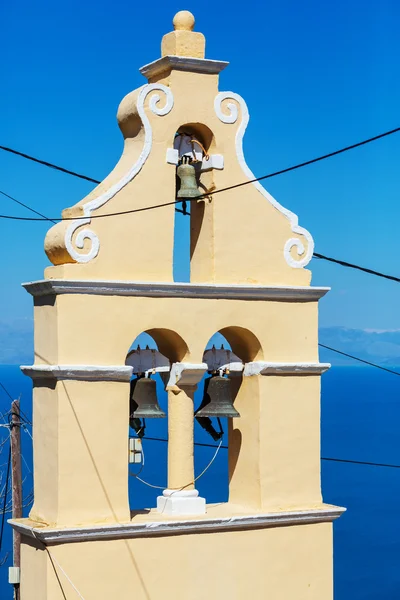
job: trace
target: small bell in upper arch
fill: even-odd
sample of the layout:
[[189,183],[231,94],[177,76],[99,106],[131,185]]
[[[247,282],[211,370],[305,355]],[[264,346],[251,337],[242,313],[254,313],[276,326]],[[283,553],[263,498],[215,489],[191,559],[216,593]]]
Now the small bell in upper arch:
[[203,195],[202,194],[197,185],[195,166],[191,162],[191,157],[184,155],[181,160],[181,162],[177,168],[177,175],[180,180],[180,188],[177,194],[177,198],[192,198]]

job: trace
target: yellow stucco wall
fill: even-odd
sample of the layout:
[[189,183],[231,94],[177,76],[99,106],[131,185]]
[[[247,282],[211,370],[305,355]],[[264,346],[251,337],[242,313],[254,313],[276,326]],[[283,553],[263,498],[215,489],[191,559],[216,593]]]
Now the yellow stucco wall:
[[[46,345],[46,336],[37,336],[35,348],[37,364],[123,365],[132,342],[143,331],[151,331],[163,352],[172,361],[201,362],[208,341],[215,332],[222,330],[235,351],[244,362],[263,359],[272,362],[318,362],[317,302],[276,302],[212,299],[116,297],[66,294],[45,305],[40,299],[35,322],[38,330],[45,331],[50,323],[57,332],[56,342]],[[71,524],[119,520],[126,521],[129,517],[127,486],[127,453],[129,398],[129,383],[113,382],[60,381],[51,385],[38,382],[34,389],[34,419],[35,427],[34,456],[37,485],[32,517],[53,524]],[[241,439],[240,445],[230,444],[231,477],[230,490],[232,501],[247,507],[271,509],[294,506],[312,506],[321,501],[319,459],[320,445],[319,376],[282,376],[244,377],[235,401],[242,418],[233,420],[231,440]],[[165,330],[175,332],[179,344],[174,339]]]
[[[76,364],[119,365],[124,364],[127,352],[135,339],[142,331],[168,329],[179,335],[187,345],[189,351],[175,358],[168,355],[168,348],[164,348],[164,354],[176,361],[202,362],[203,353],[210,338],[215,332],[232,327],[242,327],[259,340],[262,351],[249,357],[243,357],[246,361],[262,359],[275,362],[318,361],[318,302],[307,302],[185,298],[156,298],[117,296],[102,296],[74,294],[64,294],[57,297],[55,303],[35,309],[35,327],[43,333],[35,338],[35,362],[39,364]],[[47,343],[56,336],[56,343]],[[231,337],[229,332],[224,331],[224,335]],[[43,298],[38,302],[43,306]]]
[[[257,600],[332,600],[332,524],[319,524],[251,531],[237,531],[148,538],[144,539],[76,543],[50,547],[49,550],[86,600],[108,600],[112,598],[120,600],[168,600],[243,600],[248,597]],[[26,575],[22,582],[21,593],[23,600],[65,600],[48,558],[40,564],[40,574],[47,582],[47,594],[41,589],[31,587],[32,579]],[[55,564],[67,598],[79,597]],[[34,551],[31,546],[23,545],[22,562],[31,561]],[[45,550],[35,551],[43,555]]]

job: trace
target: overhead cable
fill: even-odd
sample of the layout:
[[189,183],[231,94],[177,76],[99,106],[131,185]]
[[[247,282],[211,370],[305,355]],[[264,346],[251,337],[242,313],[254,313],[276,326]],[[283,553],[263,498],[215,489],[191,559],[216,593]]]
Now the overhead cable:
[[396,371],[369,361],[360,358],[350,354],[344,352],[323,344],[319,343],[318,345],[324,348],[336,353],[352,359],[357,361],[379,369],[390,373],[393,374],[400,376],[400,372]]
[[[269,178],[281,174],[327,159],[345,152],[370,143],[391,135],[400,131],[400,126],[372,137],[321,156],[298,164],[279,171],[272,174],[262,176],[253,180],[244,182],[226,189],[231,189],[239,186]],[[0,145],[1,150],[17,155],[29,160],[59,171],[87,181],[92,182],[97,184],[102,183],[98,180],[65,168],[50,162],[39,159],[33,156],[11,148]]]
[[14,149],[3,146],[0,146],[1,150],[14,154],[29,160],[53,169],[93,183],[99,184],[100,181],[90,177],[65,168],[43,160],[37,158],[25,153],[23,153]]
[[[140,208],[101,215],[91,215],[90,219],[118,216],[156,209],[175,204],[181,203],[186,200],[191,202],[207,198],[211,195],[227,191],[293,171],[298,169],[321,161],[353,149],[370,143],[398,132],[400,131],[400,127],[398,127],[362,141],[318,157],[309,160],[263,176],[228,186],[224,188],[213,190],[212,194],[208,193],[201,194],[193,198],[181,199],[177,199],[174,201]],[[63,221],[76,220],[88,218],[84,216],[80,217],[52,218],[30,218],[18,217],[11,215],[0,215],[0,218],[16,220],[35,221],[47,220],[56,221]],[[87,179],[96,183],[100,183],[99,181],[75,173],[61,167],[48,163],[47,165],[72,175]],[[27,158],[34,158],[15,151],[12,152],[22,155]],[[1,146],[0,149],[8,151],[12,151],[11,149]],[[46,165],[46,161],[34,160]]]
[[395,276],[390,275],[361,266],[356,264],[329,257],[325,255],[314,252],[313,257],[331,262],[346,267],[362,271],[363,272],[381,277],[390,280],[397,282],[400,282],[400,278]]
[[366,461],[361,461],[349,459],[333,458],[325,457],[321,457],[321,460],[335,462],[354,464],[355,464],[378,467],[395,468],[400,468],[400,465],[383,463],[370,462]]
[[[346,267],[354,269],[383,278],[397,282],[400,282],[400,278],[377,271],[358,265],[337,259],[318,253],[314,253],[313,257],[331,262]],[[43,216],[43,218],[29,218],[6,215],[0,215],[0,218],[25,221],[50,221],[56,224],[56,221],[45,216],[23,203],[19,201],[10,195],[0,190],[0,194],[2,194],[33,212]],[[102,218],[112,216],[116,216],[145,211],[160,207],[169,206],[180,202],[184,202],[184,200],[176,200],[171,202],[127,211],[102,215],[91,215],[90,219]],[[70,217],[62,219],[58,218],[58,221],[78,220],[81,218],[83,219],[87,217]],[[174,209],[178,212],[185,214],[184,210]],[[198,198],[193,198],[191,200],[195,200]],[[224,191],[223,189],[218,191]]]
[[1,552],[4,533],[4,528],[6,509],[6,505],[9,483],[10,476],[11,456],[11,441],[8,455],[7,470],[5,486],[4,497],[2,516],[0,531],[0,554]]
[[[370,466],[382,467],[393,468],[400,468],[400,465],[387,463],[381,463],[366,461],[362,461],[350,459],[346,459],[330,457],[321,457],[321,460],[326,461],[355,464]],[[228,445],[205,444],[205,443],[194,442],[194,446],[204,446],[223,449],[228,449]],[[145,440],[163,442],[167,443],[169,439],[162,438],[148,437],[146,436]]]
[[47,218],[43,213],[39,212],[32,208],[28,205],[23,203],[12,196],[3,191],[0,190],[0,193],[14,202],[20,205],[33,213],[43,217],[43,220],[49,221],[54,223],[55,225],[57,221]]

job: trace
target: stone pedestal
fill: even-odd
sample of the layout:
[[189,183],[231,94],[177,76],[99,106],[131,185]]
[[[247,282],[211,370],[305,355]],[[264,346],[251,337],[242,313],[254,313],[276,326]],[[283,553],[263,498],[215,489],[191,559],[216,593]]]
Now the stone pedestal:
[[188,490],[173,490],[167,489],[163,491],[163,495],[157,498],[157,509],[159,513],[167,515],[198,515],[206,513],[206,505],[205,498],[199,497],[199,493],[196,489]]

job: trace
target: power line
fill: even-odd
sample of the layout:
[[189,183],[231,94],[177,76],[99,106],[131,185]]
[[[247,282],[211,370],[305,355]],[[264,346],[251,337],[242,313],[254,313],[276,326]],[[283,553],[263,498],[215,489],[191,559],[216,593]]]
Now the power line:
[[[400,131],[400,127],[398,127],[380,134],[321,156],[278,171],[272,174],[267,175],[226,188],[226,189],[230,189],[272,177],[281,174],[289,172],[332,157],[391,135]],[[101,183],[100,181],[88,176],[76,172],[47,161],[42,160],[25,153],[4,146],[0,146],[1,150],[20,156],[24,158],[78,178],[92,182],[97,184]],[[213,194],[218,192],[223,190],[216,190]]]
[[4,498],[3,509],[1,526],[0,533],[0,553],[1,551],[4,531],[4,527],[6,508],[6,504],[10,474],[11,454],[11,443],[10,441],[10,445],[8,457],[7,471],[5,487]]
[[[400,127],[398,127],[362,141],[329,153],[286,168],[266,175],[212,191],[212,193],[204,193],[192,198],[182,199],[177,199],[171,202],[135,209],[100,215],[91,215],[90,219],[119,216],[156,209],[184,202],[186,200],[191,202],[206,198],[212,195],[237,188],[299,169],[345,152],[391,135],[400,131]],[[0,215],[0,218],[16,220],[31,221],[40,221],[44,220],[59,221],[66,221],[82,219],[87,217],[45,218],[38,218],[18,217],[11,215]],[[52,164],[48,163],[47,165],[72,175],[87,179],[96,183],[100,183],[99,181],[88,178]],[[22,153],[0,146],[1,149],[23,155]],[[36,158],[35,161],[45,164],[45,161],[40,161]],[[24,155],[24,157],[32,159],[29,155]]]
[[366,273],[397,282],[400,282],[400,278],[395,276],[390,275],[364,267],[351,263],[330,257],[318,253],[314,253],[313,256],[316,258],[325,260],[342,266],[351,268],[359,270]]
[[[370,466],[382,467],[395,468],[400,468],[400,465],[384,463],[380,463],[365,461],[361,461],[349,459],[345,459],[329,457],[321,457],[321,460],[327,461],[344,463],[365,465]],[[222,445],[210,444],[195,442],[194,443],[195,446],[203,446],[215,448],[228,449],[228,445]],[[146,436],[144,440],[164,442],[168,442],[168,439],[151,437]]]
[[6,388],[0,380],[0,386],[7,395],[11,400],[12,402],[14,399],[7,389]]
[[363,465],[379,467],[396,468],[400,468],[400,465],[393,464],[379,463],[346,459],[335,458],[321,457],[321,460],[335,462],[354,464],[358,464]]
[[[216,448],[219,446],[215,444],[211,444],[196,442],[194,442],[194,445],[198,446]],[[155,441],[164,442],[168,442],[168,439],[152,437],[145,436],[145,440]],[[221,445],[221,448],[226,449],[229,447]]]
[[[119,216],[156,209],[181,203],[184,200],[180,199],[166,203],[124,211],[112,213],[108,213],[103,215],[90,215],[90,219],[95,219]],[[82,219],[88,218],[84,216],[68,217],[56,217],[52,218],[46,217],[40,218],[26,217],[22,217],[11,215],[2,215],[1,213],[0,218],[19,221],[39,222],[46,221],[56,222],[75,221]],[[208,196],[204,193],[203,195],[192,198],[189,200],[197,200]],[[8,195],[6,196],[14,200],[16,199]],[[218,191],[224,191],[223,189]],[[0,190],[2,194],[4,193]]]
[[48,218],[42,213],[39,212],[29,206],[25,204],[8,194],[3,191],[0,190],[0,193],[14,202],[22,206],[33,213],[38,215],[44,218],[44,220],[54,222],[52,223],[56,224],[56,221]]
[[8,147],[0,146],[1,150],[14,154],[29,160],[48,167],[53,169],[73,176],[99,185],[100,181],[85,175],[83,175],[73,171],[46,161],[42,160],[27,154]]
[[[331,262],[346,267],[354,269],[383,278],[397,282],[400,282],[400,278],[395,276],[390,275],[351,263],[337,259],[318,253],[314,253],[313,257]],[[33,212],[43,216],[43,218],[30,218],[7,215],[0,215],[0,218],[25,221],[50,221],[54,223],[58,222],[45,216],[23,203],[19,201],[10,195],[0,190],[0,194],[2,194]],[[122,212],[112,213],[101,215],[91,215],[90,219],[103,218],[112,216],[116,216],[146,211],[153,209],[180,203],[186,201],[180,199],[171,202]],[[67,218],[58,218],[58,221],[78,220],[79,218],[83,219],[87,217],[69,217]],[[198,198],[207,197],[205,195],[190,199],[191,200],[197,200]],[[174,209],[178,212],[185,214],[184,210]],[[216,191],[224,191],[230,188],[225,188]],[[190,216],[190,213],[185,213],[189,216]]]
[[391,369],[384,367],[375,363],[370,362],[350,354],[344,352],[333,348],[329,346],[319,343],[319,346],[339,354],[360,362],[379,369],[390,373],[393,374],[400,376],[400,372],[395,371]]

